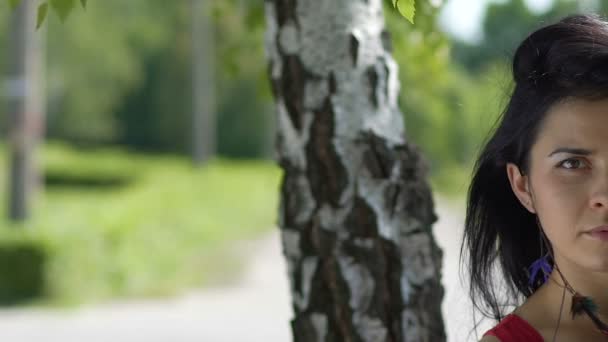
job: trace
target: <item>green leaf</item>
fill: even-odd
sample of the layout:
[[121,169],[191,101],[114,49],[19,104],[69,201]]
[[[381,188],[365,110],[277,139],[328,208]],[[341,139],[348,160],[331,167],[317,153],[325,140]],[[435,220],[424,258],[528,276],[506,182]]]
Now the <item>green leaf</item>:
[[83,8],[86,8],[87,2],[89,0],[80,0],[81,4]]
[[392,0],[393,4],[394,7],[397,8],[400,13],[409,21],[413,24],[414,23],[415,9],[415,0]]
[[46,18],[47,17],[48,9],[48,2],[43,2],[38,8],[36,29],[39,29]]
[[75,6],[75,0],[50,0],[51,7],[57,12],[61,20],[64,21]]
[[21,2],[21,0],[8,0],[9,4],[12,9],[15,9]]

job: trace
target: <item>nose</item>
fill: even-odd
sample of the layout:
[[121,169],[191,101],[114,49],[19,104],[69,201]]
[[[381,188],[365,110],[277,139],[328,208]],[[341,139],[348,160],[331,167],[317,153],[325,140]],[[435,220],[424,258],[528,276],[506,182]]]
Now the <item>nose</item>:
[[591,208],[596,209],[608,209],[608,177],[604,177],[601,182],[597,182],[591,197],[590,200],[590,204]]

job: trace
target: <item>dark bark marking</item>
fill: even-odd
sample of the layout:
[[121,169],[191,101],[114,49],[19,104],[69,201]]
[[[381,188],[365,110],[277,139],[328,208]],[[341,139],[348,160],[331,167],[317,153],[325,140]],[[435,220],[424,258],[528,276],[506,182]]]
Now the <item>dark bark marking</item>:
[[327,203],[334,207],[339,207],[339,200],[342,193],[346,187],[348,182],[346,169],[336,151],[333,143],[334,133],[334,114],[330,96],[327,97],[322,108],[314,113],[315,115],[310,131],[310,138],[306,147],[306,151],[308,163],[307,174],[311,187],[313,196],[319,205]]
[[389,95],[390,90],[388,84],[389,79],[389,75],[391,74],[386,58],[382,57],[381,59],[381,63],[382,69],[384,73],[383,83],[379,86],[382,86],[382,90],[384,94],[385,98],[389,98],[390,93]]
[[297,8],[297,0],[274,0],[276,12],[277,20],[279,27],[281,27],[287,23],[290,20],[297,22],[296,8]]
[[350,33],[349,44],[351,58],[353,62],[353,66],[357,67],[359,51],[360,43],[358,39],[355,35],[351,34]]
[[393,217],[398,203],[398,197],[400,193],[402,187],[398,184],[389,184],[386,189],[384,196],[385,202],[389,208],[389,213],[391,217]]
[[318,341],[319,339],[313,325],[310,315],[303,314],[299,314],[291,321],[291,325],[293,333],[293,342],[301,342]]
[[397,156],[396,152],[389,148],[386,140],[376,135],[372,132],[364,132],[361,141],[367,145],[363,155],[365,165],[373,178],[380,179],[385,179],[389,178],[395,163]]
[[387,52],[392,52],[393,50],[392,38],[390,32],[386,31],[388,30],[383,30],[381,33],[381,39],[382,45]]
[[379,101],[378,100],[377,91],[379,79],[378,73],[376,70],[375,66],[369,66],[365,72],[368,81],[370,102],[373,104],[374,108],[378,108]]
[[329,231],[321,227],[318,220],[314,220],[310,230],[311,236],[311,240],[314,250],[314,255],[319,255],[321,258],[319,267],[316,276],[321,277],[313,280],[316,287],[314,292],[311,292],[311,303],[310,307],[318,311],[318,308],[323,308],[323,312],[327,314],[329,326],[338,328],[334,331],[336,341],[358,342],[362,340],[356,335],[352,319],[352,311],[349,306],[350,292],[346,282],[342,277],[339,265],[336,259],[336,252],[339,243],[335,233]]
[[281,158],[280,163],[284,171],[280,187],[282,207],[281,207],[283,220],[282,225],[290,228],[300,230],[303,228],[301,223],[296,222],[296,217],[305,206],[304,205],[309,199],[305,197],[305,193],[301,190],[298,181],[300,177],[303,177],[303,171],[299,170],[291,165],[285,158]]
[[[380,318],[385,325],[388,335],[388,341],[401,341],[401,330],[400,313],[403,307],[403,303],[400,286],[401,260],[398,248],[395,244],[380,237],[378,229],[377,215],[367,202],[360,197],[356,197],[353,207],[346,219],[346,227],[352,236],[343,243],[344,253],[351,256],[371,273],[376,283],[375,291],[372,295],[370,307],[367,314]],[[370,249],[356,245],[352,241],[357,237],[373,239],[374,248]]]
[[401,210],[430,228],[432,224],[438,219],[434,212],[434,204],[430,187],[427,181],[428,165],[426,161],[422,156],[418,148],[409,142],[398,146],[395,148],[401,168],[401,174],[400,176],[402,187],[397,205],[402,206]]
[[285,104],[287,111],[292,123],[297,130],[300,131],[302,127],[302,119],[304,111],[304,96],[306,81],[312,77],[309,75],[300,60],[298,56],[286,56],[282,58],[283,60],[283,65],[282,76],[275,88],[282,89],[282,98]]
[[401,318],[401,312],[404,306],[401,290],[401,281],[400,276],[403,272],[400,254],[398,247],[395,243],[384,239],[379,239],[377,246],[379,254],[382,258],[382,263],[386,266],[381,270],[385,271],[377,277],[381,280],[380,285],[382,290],[378,292],[382,302],[388,327],[389,337],[389,341],[395,342],[402,341]]
[[330,95],[334,95],[338,91],[337,87],[337,83],[334,72],[332,72],[334,71],[330,72],[328,81],[329,83],[329,89]]
[[[422,284],[418,285],[412,284],[413,289],[413,293],[410,297],[408,307],[418,312],[426,312],[429,314],[418,318],[419,322],[423,327],[424,331],[428,333],[428,341],[445,341],[446,337],[444,327],[444,323],[440,308],[445,292],[440,280],[440,275],[432,277]],[[431,253],[429,263],[435,264],[431,266],[437,265],[439,274],[440,274],[441,256],[442,252],[433,242],[431,246]],[[425,232],[422,234],[429,234],[429,232]],[[437,319],[429,319],[431,317]]]
[[378,236],[377,217],[374,211],[365,200],[358,196],[354,200],[353,206],[345,221],[346,228],[353,238],[357,237],[364,238],[374,238]]

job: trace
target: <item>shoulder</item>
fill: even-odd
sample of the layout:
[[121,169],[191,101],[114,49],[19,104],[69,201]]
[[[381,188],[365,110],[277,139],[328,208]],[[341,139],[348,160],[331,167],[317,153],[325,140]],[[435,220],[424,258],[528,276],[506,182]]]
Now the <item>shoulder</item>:
[[490,341],[514,342],[518,341],[537,342],[545,341],[542,336],[533,326],[516,314],[512,313],[503,318],[497,325],[485,333],[481,341],[486,342]]
[[500,342],[500,341],[497,337],[488,335],[484,337],[478,342]]

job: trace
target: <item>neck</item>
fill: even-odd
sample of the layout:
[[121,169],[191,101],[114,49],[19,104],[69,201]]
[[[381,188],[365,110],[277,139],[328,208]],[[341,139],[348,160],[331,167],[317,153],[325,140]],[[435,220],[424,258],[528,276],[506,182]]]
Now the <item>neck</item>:
[[[547,284],[546,285],[548,294],[551,298],[552,305],[558,309],[554,312],[559,312],[559,308],[565,284],[562,275],[566,282],[575,291],[581,296],[590,297],[598,307],[597,316],[603,321],[608,323],[608,291],[606,291],[606,284],[608,284],[608,272],[591,272],[588,270],[584,270],[577,266],[563,260],[556,260],[561,276],[555,268],[553,271]],[[573,296],[570,291],[566,290],[562,312],[562,319],[568,320],[572,320],[570,312]],[[579,317],[575,320],[586,319],[588,317]]]

